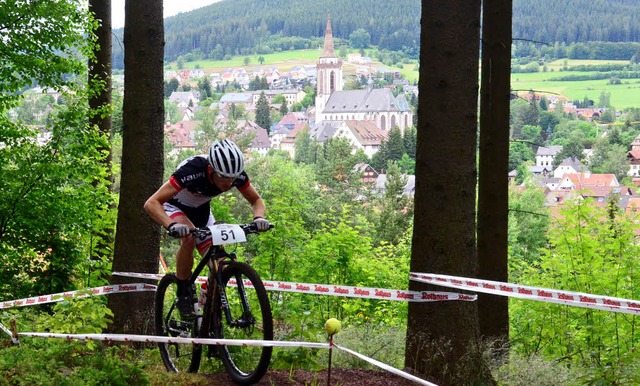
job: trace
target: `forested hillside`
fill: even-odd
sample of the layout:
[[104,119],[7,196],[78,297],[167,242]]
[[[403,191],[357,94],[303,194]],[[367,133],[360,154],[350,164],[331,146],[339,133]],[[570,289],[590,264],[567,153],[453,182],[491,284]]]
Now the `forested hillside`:
[[[176,15],[165,20],[165,54],[167,60],[175,60],[178,56],[193,53],[203,58],[221,59],[229,55],[261,54],[290,49],[312,48],[320,44],[324,34],[327,12],[331,13],[333,34],[337,42],[348,40],[356,48],[366,48],[370,45],[393,51],[402,51],[410,57],[417,59],[419,51],[420,29],[420,0],[399,0],[392,2],[384,0],[365,0],[353,1],[325,0],[320,7],[315,0],[224,0],[201,9]],[[515,44],[532,41],[550,44],[558,43],[569,44],[593,41],[614,42],[640,42],[640,3],[635,0],[576,0],[568,1],[546,0],[533,1],[525,0],[513,0],[513,35]],[[122,68],[122,46],[114,44],[114,68]],[[121,40],[122,30],[114,32]]]
[[539,0],[535,1],[525,0],[513,0],[513,39],[526,39],[549,43],[573,43],[594,41],[615,42],[640,42],[640,2],[636,0],[573,0],[569,1]]

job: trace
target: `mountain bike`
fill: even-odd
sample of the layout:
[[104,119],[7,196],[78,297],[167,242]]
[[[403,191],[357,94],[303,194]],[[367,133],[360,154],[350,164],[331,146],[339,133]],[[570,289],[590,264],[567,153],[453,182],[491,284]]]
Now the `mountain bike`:
[[[212,238],[212,245],[199,262],[189,278],[189,283],[200,294],[198,301],[194,301],[195,318],[183,320],[177,308],[177,276],[173,273],[166,274],[158,284],[155,301],[155,326],[157,335],[172,337],[252,340],[273,340],[273,323],[269,299],[262,281],[257,273],[249,264],[238,261],[235,253],[228,253],[223,245],[246,241],[246,235],[259,233],[254,224],[217,224],[211,227],[191,229],[192,237]],[[272,347],[249,345],[214,345],[206,345],[207,356],[219,358],[234,381],[240,384],[250,384],[259,381],[267,371],[272,353]],[[198,372],[203,352],[203,345],[178,343],[158,343],[161,355],[166,368],[173,372]],[[204,283],[199,283],[198,276],[208,267],[208,277]]]

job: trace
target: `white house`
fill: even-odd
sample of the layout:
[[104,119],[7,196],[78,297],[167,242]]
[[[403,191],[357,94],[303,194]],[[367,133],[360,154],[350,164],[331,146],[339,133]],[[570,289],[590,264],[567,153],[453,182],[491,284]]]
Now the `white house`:
[[370,157],[377,153],[383,140],[387,139],[387,133],[378,128],[374,121],[368,120],[344,120],[338,127],[333,136],[334,137],[343,137],[348,139],[352,146],[354,154],[358,149],[362,149],[367,156]]
[[549,146],[547,147],[541,146],[537,149],[536,158],[536,166],[551,166],[557,153],[558,153],[562,150],[562,146]]
[[568,174],[585,173],[589,172],[585,165],[577,159],[573,157],[569,157],[564,160],[553,172],[553,176],[556,178],[561,178],[563,175]]
[[200,92],[192,90],[192,91],[181,92],[175,91],[170,94],[169,100],[171,103],[175,103],[179,107],[184,107],[195,106],[199,103],[200,99]]

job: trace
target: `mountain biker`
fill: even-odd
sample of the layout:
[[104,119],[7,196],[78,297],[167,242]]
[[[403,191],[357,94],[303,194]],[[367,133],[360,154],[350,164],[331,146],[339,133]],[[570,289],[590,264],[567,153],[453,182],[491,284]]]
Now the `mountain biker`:
[[254,218],[253,222],[259,231],[269,230],[270,222],[264,218],[266,209],[265,204],[244,170],[244,162],[242,152],[234,142],[226,139],[213,142],[207,155],[193,156],[180,163],[172,176],[144,203],[144,208],[154,221],[168,230],[170,235],[181,238],[176,258],[176,275],[178,279],[178,309],[183,318],[188,319],[194,316],[193,304],[195,300],[192,287],[188,283],[194,260],[193,252],[196,247],[202,256],[211,244],[211,240],[194,239],[189,232],[193,227],[204,227],[213,225],[215,220],[210,208],[211,199],[235,187],[251,205]]

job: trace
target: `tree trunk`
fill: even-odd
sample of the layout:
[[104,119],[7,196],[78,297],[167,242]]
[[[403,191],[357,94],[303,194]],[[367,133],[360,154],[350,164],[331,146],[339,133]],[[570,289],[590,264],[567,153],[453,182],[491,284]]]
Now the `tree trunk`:
[[[100,89],[98,93],[92,95],[89,101],[89,105],[92,112],[103,109],[111,104],[112,90],[112,68],[111,64],[112,54],[112,40],[111,36],[112,32],[111,21],[111,0],[89,0],[89,8],[94,14],[99,23],[95,31],[97,38],[97,46],[94,52],[95,58],[89,62],[89,79],[90,83],[97,82],[104,84]],[[112,133],[111,114],[91,114],[90,119],[90,124],[99,128],[101,132],[110,137]],[[111,158],[111,154],[110,149],[100,149],[109,151],[109,165]]]
[[[123,144],[121,186],[113,267],[114,271],[146,272],[155,273],[158,269],[160,234],[158,225],[153,222],[143,209],[144,202],[162,184],[163,172],[163,119],[164,115],[163,92],[163,61],[164,51],[163,0],[150,0],[146,1],[126,0],[124,37],[125,55],[125,82],[123,108]],[[111,295],[108,303],[115,315],[111,330],[117,332],[153,334],[153,291],[129,294]],[[113,276],[112,283],[130,282],[130,279]]]
[[[509,137],[511,40],[512,20],[512,0],[483,0],[482,62],[481,83],[478,203],[478,259],[479,263],[478,278],[504,282],[508,282],[508,183]],[[479,293],[478,305],[479,311],[480,331],[483,336],[492,340],[507,341],[509,330],[508,297]]]
[[[480,22],[480,2],[464,0],[422,0],[421,40],[417,144],[415,212],[411,267],[411,272],[439,273],[460,276],[475,277],[477,268],[475,235],[476,229],[476,163]],[[439,302],[435,303],[410,303],[406,345],[405,366],[441,385],[493,384],[487,365],[481,361],[477,307],[474,302]],[[443,290],[445,289],[410,281],[411,290]]]
[[[97,39],[97,45],[94,53],[96,57],[89,61],[89,84],[99,85],[95,94],[91,94],[89,101],[90,113],[89,122],[92,127],[97,127],[99,131],[111,139],[112,135],[112,116],[111,112],[112,94],[112,53],[111,0],[89,0],[89,10],[93,12],[99,23],[95,31]],[[99,226],[94,229],[94,236],[97,240],[95,250],[90,259],[99,260],[112,257],[113,231],[111,223],[105,226]],[[104,163],[109,173],[108,177],[111,182],[108,188],[112,191],[113,180],[112,169],[112,154],[110,144],[96,150],[107,153]]]

